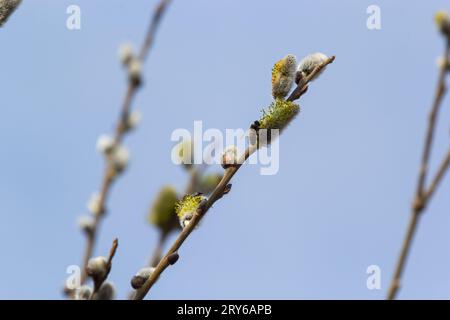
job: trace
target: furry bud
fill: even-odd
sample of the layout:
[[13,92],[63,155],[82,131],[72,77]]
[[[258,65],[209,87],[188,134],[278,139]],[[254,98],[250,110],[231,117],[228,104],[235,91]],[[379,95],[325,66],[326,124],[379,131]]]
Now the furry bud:
[[[301,60],[298,66],[297,71],[301,76],[301,77],[305,77],[309,75],[315,68],[325,62],[328,58],[325,54],[318,52],[314,53],[307,56]],[[326,69],[324,68],[312,78],[311,81],[318,78],[318,76]]]
[[139,110],[135,110],[129,114],[127,118],[125,126],[126,126],[126,130],[131,130],[135,129],[140,122],[142,117],[142,115],[140,111]]
[[450,64],[448,60],[443,56],[441,56],[437,58],[436,63],[437,67],[440,69],[450,70]]
[[87,274],[93,278],[98,279],[105,277],[108,271],[107,260],[106,258],[102,256],[97,256],[99,257],[94,257],[90,259],[89,259],[86,270]]
[[155,268],[151,267],[146,267],[139,270],[132,279],[131,281],[131,285],[133,288],[134,289],[139,289],[147,280],[151,275],[154,272]]
[[296,59],[294,55],[290,54],[285,57],[277,62],[275,64],[272,70],[272,94],[275,99],[280,98],[284,98],[290,91],[295,78],[296,66]]
[[111,282],[104,282],[101,286],[98,291],[94,296],[93,299],[96,300],[114,300],[116,295],[116,290],[114,286]]
[[300,110],[300,106],[292,102],[278,99],[271,103],[268,109],[263,111],[263,115],[259,121],[260,129],[267,129],[268,131],[272,129],[277,129],[281,131],[296,117]]
[[134,57],[134,55],[132,47],[130,44],[122,44],[119,48],[119,57],[120,61],[123,65],[127,66]]
[[113,138],[105,134],[101,134],[97,140],[96,148],[98,152],[105,154],[107,154],[111,153],[114,148],[115,144],[115,142]]
[[181,227],[183,228],[187,226],[192,218],[195,212],[198,208],[202,201],[206,200],[206,197],[199,195],[185,195],[181,201],[176,204],[176,212],[179,218]]
[[101,202],[101,197],[99,193],[98,192],[94,192],[91,196],[87,204],[87,207],[89,211],[90,212],[94,215],[98,215],[102,214],[104,210],[103,210]]
[[129,162],[130,154],[129,156],[129,152],[125,147],[121,145],[117,145],[113,150],[111,154],[111,158],[110,158],[115,169],[118,173],[122,172],[127,166]]
[[177,228],[178,224],[177,215],[175,211],[175,206],[178,200],[177,192],[174,188],[170,186],[166,186],[160,190],[151,208],[148,218],[150,223],[156,226],[164,233],[168,233],[172,230]]
[[85,285],[83,285],[77,290],[76,291],[75,296],[75,300],[89,300],[92,294],[92,290],[89,286]]
[[133,58],[128,64],[128,76],[130,83],[131,83],[136,86],[140,85],[140,84],[142,80],[142,65],[139,59],[135,58]]
[[226,148],[222,155],[222,158],[221,163],[223,168],[226,169],[238,163],[238,152],[236,146],[233,145]]
[[81,216],[80,216],[77,222],[78,222],[78,226],[79,226],[81,230],[87,234],[91,234],[93,232],[94,226],[94,220],[91,216],[85,215]]

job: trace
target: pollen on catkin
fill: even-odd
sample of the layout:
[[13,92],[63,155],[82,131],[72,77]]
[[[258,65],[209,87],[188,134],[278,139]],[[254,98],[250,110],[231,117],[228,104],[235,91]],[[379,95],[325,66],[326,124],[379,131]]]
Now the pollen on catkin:
[[266,109],[268,110],[263,110],[263,114],[259,121],[260,125],[259,128],[269,130],[273,129],[277,129],[281,131],[295,118],[300,111],[300,106],[290,101],[286,101],[281,99],[277,99]]
[[282,98],[286,97],[290,90],[295,79],[296,65],[296,58],[293,54],[289,54],[274,64],[272,71],[272,94],[275,99]]
[[448,37],[450,37],[450,18],[447,12],[442,10],[436,13],[434,19],[435,17],[435,22],[440,32],[444,35]]
[[176,213],[179,218],[181,227],[183,228],[187,226],[192,218],[195,212],[198,208],[201,202],[207,198],[201,195],[185,195],[182,200],[177,203],[175,207],[176,209]]

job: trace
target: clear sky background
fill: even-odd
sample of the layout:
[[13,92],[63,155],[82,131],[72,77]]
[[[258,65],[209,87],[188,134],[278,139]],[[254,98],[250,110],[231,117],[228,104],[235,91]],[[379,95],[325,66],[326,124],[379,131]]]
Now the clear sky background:
[[[260,109],[270,103],[270,76],[272,64],[289,52],[300,58],[316,50],[338,56],[335,61],[301,100],[302,113],[280,138],[280,171],[274,176],[261,176],[257,165],[243,167],[234,178],[232,192],[215,205],[203,222],[181,249],[179,262],[165,272],[148,297],[156,299],[233,299],[382,299],[385,295],[409,217],[409,206],[414,190],[427,114],[437,79],[436,59],[443,51],[443,41],[434,27],[433,16],[438,9],[450,9],[449,1],[312,1],[280,0],[274,1],[174,0],[163,20],[157,40],[144,68],[145,84],[133,105],[144,112],[140,128],[125,139],[132,155],[130,168],[113,188],[108,206],[110,211],[101,228],[96,254],[106,255],[115,236],[121,243],[109,278],[117,285],[119,298],[125,298],[132,275],[147,262],[157,239],[157,231],[146,223],[147,209],[161,186],[173,183],[180,191],[185,187],[186,173],[170,161],[171,133],[175,128],[193,129],[193,120],[202,120],[204,128],[245,128],[260,115]],[[131,42],[137,49],[143,38],[156,0],[111,1],[67,0],[26,0],[0,32],[0,86],[1,90],[0,155],[0,298],[60,299],[67,266],[80,263],[85,240],[75,224],[78,216],[86,212],[86,200],[99,187],[104,161],[94,148],[98,135],[112,131],[127,81],[116,54],[120,43]],[[450,175],[423,216],[404,277],[400,298],[450,298]],[[450,100],[446,98],[437,133],[432,168],[436,166],[449,145]],[[82,7],[82,30],[72,32],[66,28],[66,8],[73,3]],[[374,32],[366,28],[366,8],[373,3],[381,7],[382,29]],[[382,290],[366,289],[366,267],[375,264],[381,268]]]

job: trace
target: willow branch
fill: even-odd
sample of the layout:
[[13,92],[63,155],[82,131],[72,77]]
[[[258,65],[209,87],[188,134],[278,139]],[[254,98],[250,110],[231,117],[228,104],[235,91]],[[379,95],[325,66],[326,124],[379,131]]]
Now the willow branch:
[[[193,216],[188,225],[184,227],[178,237],[158,264],[153,272],[143,285],[142,287],[137,290],[133,298],[135,300],[142,300],[146,295],[165,269],[176,262],[179,249],[211,207],[226,194],[230,191],[231,186],[230,182],[232,178],[249,157],[258,149],[257,144],[251,144],[245,151],[239,160],[238,158],[237,164],[226,169],[222,178],[207,200],[201,203],[197,210],[194,212]],[[309,76],[299,82],[297,86],[287,100],[292,101],[297,100],[305,91],[310,81],[325,67],[334,61],[335,57],[332,56],[313,70]]]
[[94,281],[94,289],[91,295],[90,299],[92,300],[104,282],[107,278],[111,270],[112,265],[112,261],[115,255],[116,251],[118,247],[118,240],[116,237],[113,242],[111,247],[107,261],[106,268],[106,272],[104,276],[100,279],[96,279],[96,281]]
[[442,161],[431,183],[426,192],[426,197],[428,201],[430,200],[443,178],[450,166],[450,148]]
[[161,232],[159,236],[157,244],[149,261],[149,266],[156,266],[160,260],[162,255],[163,249],[165,243],[167,238],[167,234],[163,232]]
[[435,133],[437,119],[446,90],[445,78],[448,71],[449,56],[450,52],[450,43],[447,39],[447,42],[444,57],[444,62],[439,71],[438,81],[433,102],[429,111],[428,122],[423,149],[416,190],[411,210],[410,219],[394,272],[387,295],[387,299],[395,299],[398,292],[401,286],[401,280],[405,267],[407,259],[415,233],[417,229],[420,215],[424,210],[449,166],[450,158],[450,151],[444,159],[428,189],[426,187],[426,182],[429,170],[429,162]]
[[[94,219],[92,231],[87,237],[87,239],[83,257],[83,265],[81,279],[81,285],[87,280],[86,267],[88,262],[93,253],[99,228],[101,221],[105,214],[107,198],[114,180],[114,171],[113,164],[109,161],[107,161],[100,189],[100,201],[101,214],[95,215]],[[134,81],[129,81],[125,93],[119,118],[117,122],[114,137],[115,144],[119,144],[123,139],[127,130],[127,120],[129,116],[133,99],[140,86]],[[162,16],[171,0],[162,0],[157,6],[152,17],[151,22],[140,51],[139,58],[142,62],[144,62],[153,43]]]

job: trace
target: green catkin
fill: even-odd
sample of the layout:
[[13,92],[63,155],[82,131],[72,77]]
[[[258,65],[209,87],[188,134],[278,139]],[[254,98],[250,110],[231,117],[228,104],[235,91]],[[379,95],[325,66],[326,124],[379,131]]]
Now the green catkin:
[[176,190],[170,186],[166,186],[160,190],[153,204],[149,214],[149,222],[157,227],[164,232],[168,232],[172,229],[177,226],[177,223],[175,207],[178,200]]
[[280,99],[276,99],[275,101],[271,103],[267,110],[263,110],[263,114],[259,121],[260,125],[259,128],[269,130],[273,129],[277,129],[281,131],[295,118],[300,111],[300,106],[290,101]]
[[175,206],[176,213],[178,216],[180,223],[181,227],[184,228],[190,220],[202,201],[207,198],[201,195],[185,195],[182,200],[178,202]]

